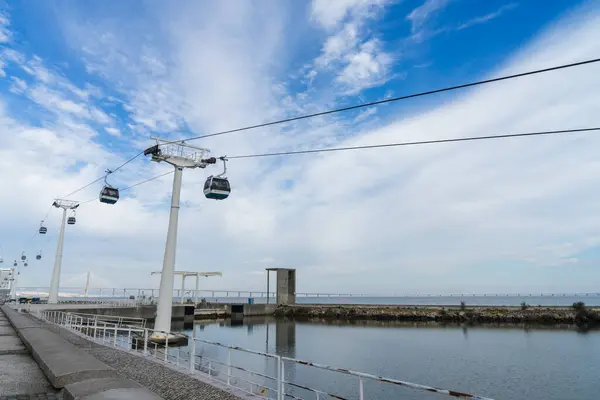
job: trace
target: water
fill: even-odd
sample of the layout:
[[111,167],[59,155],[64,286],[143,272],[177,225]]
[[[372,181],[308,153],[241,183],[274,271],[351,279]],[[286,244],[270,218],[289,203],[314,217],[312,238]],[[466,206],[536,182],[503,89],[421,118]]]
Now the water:
[[[334,366],[347,368],[397,379],[477,394],[497,399],[557,400],[574,399],[597,399],[600,386],[597,378],[600,367],[600,331],[581,331],[574,327],[562,328],[538,326],[525,327],[513,325],[465,327],[454,325],[388,322],[320,323],[286,321],[269,318],[244,319],[243,324],[227,322],[198,322],[184,330],[189,334],[194,328],[196,337]],[[358,378],[316,369],[302,365],[286,363],[285,379],[352,399],[358,399]],[[392,399],[421,400],[450,398],[437,394],[419,392],[387,384],[367,381],[365,385],[366,399]],[[274,362],[259,356],[253,356],[233,351],[232,363],[273,376],[276,370]],[[206,357],[226,361],[227,350],[208,345],[199,345],[198,352]],[[293,393],[301,398],[314,399],[315,394],[296,389]]]

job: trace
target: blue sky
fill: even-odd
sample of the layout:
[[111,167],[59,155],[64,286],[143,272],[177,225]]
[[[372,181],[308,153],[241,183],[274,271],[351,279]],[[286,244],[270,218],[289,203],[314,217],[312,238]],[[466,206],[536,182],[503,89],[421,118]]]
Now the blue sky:
[[[45,257],[22,274],[23,286],[47,286],[52,265],[59,212],[48,213],[49,237],[32,236],[53,199],[81,187],[151,144],[150,137],[181,138],[495,76],[598,57],[600,9],[595,1],[519,1],[435,0],[317,0],[246,2],[165,2],[9,1],[0,4],[0,133],[5,141],[1,164],[10,190],[0,194],[0,243],[5,261],[42,250]],[[223,270],[224,278],[210,283],[213,288],[261,289],[264,267],[287,266],[299,269],[299,291],[403,292],[558,291],[594,291],[590,276],[600,277],[595,261],[599,242],[596,194],[595,136],[576,136],[269,159],[231,160],[228,171],[234,190],[227,202],[210,202],[202,197],[202,180],[214,171],[185,171],[177,269]],[[596,97],[587,89],[599,81],[598,66],[592,65],[556,73],[264,129],[210,138],[196,143],[210,148],[215,155],[393,142],[408,140],[594,126]],[[83,285],[85,271],[93,271],[97,286],[158,286],[148,272],[161,267],[171,182],[169,176],[135,188],[113,207],[91,202],[80,207],[78,224],[67,232],[62,285]],[[112,176],[110,181],[121,188],[167,171],[169,167],[138,159]],[[96,197],[100,183],[78,193],[72,198],[82,201]]]

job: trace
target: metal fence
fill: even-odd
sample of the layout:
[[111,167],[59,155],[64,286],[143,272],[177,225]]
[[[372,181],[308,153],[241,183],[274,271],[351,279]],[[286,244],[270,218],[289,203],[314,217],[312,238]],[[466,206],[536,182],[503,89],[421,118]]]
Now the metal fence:
[[[373,293],[369,294],[359,293],[342,293],[297,292],[296,297],[301,298],[353,298],[376,297],[464,297],[590,297],[600,297],[600,292],[572,293],[538,293],[532,292],[510,293],[450,293],[446,294],[432,293]],[[90,288],[86,291],[84,287],[61,287],[59,295],[61,301],[67,301],[71,298],[76,301],[80,301],[79,299],[87,297],[91,299],[102,298],[127,298],[132,296],[136,298],[153,299],[158,298],[159,290],[154,288]],[[197,290],[191,289],[173,289],[173,297],[177,299],[213,298],[243,298],[250,297],[275,299],[276,292],[267,292],[263,290],[201,289]],[[23,293],[40,297],[47,297],[49,287],[20,287],[16,289],[17,293]]]
[[[234,387],[258,398],[283,400],[288,399],[321,399],[332,398],[349,400],[348,397],[315,388],[295,381],[286,374],[286,368],[292,368],[296,365],[305,366],[318,371],[341,374],[355,383],[351,387],[356,387],[355,398],[364,400],[368,394],[364,382],[376,382],[381,384],[399,386],[423,392],[436,393],[457,398],[465,398],[483,400],[492,400],[485,397],[422,385],[373,375],[347,369],[337,368],[287,357],[204,340],[184,334],[160,331],[124,323],[115,323],[105,320],[98,316],[49,310],[38,310],[35,315],[39,318],[53,324],[59,325],[97,343],[135,353],[143,357],[167,364],[186,373],[200,374],[224,385]],[[152,339],[154,334],[164,337],[164,343]],[[187,343],[173,342],[174,338],[183,339]],[[249,357],[255,357],[252,363]]]
[[88,324],[91,323],[95,325],[100,324],[106,323],[116,325],[120,328],[127,328],[127,327],[143,329],[146,327],[146,319],[137,317],[127,317],[108,315],[104,315],[85,313],[71,313],[71,315],[77,318],[85,319]]

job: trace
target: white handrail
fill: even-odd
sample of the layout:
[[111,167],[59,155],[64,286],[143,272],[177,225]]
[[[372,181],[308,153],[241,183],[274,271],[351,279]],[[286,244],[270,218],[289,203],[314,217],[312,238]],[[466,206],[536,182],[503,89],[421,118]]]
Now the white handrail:
[[[45,309],[37,311],[36,317],[50,323],[59,325],[88,339],[101,344],[117,348],[124,351],[137,353],[141,356],[166,364],[191,374],[202,374],[229,386],[235,387],[257,397],[268,399],[270,393],[275,394],[277,400],[288,398],[301,399],[292,393],[286,393],[286,386],[313,393],[317,399],[329,397],[344,399],[344,397],[286,380],[284,361],[328,371],[340,373],[358,378],[358,399],[365,399],[364,379],[382,383],[410,388],[422,392],[431,392],[454,397],[481,400],[492,400],[486,397],[423,385],[325,365],[224,344],[200,339],[188,335],[155,330],[143,327],[126,326],[101,320],[92,314],[79,314]],[[276,376],[270,376],[233,363],[232,356],[234,351],[265,357],[276,361]],[[227,360],[223,361],[198,354],[196,347],[197,343],[214,346],[227,350]],[[169,335],[187,338],[188,344],[185,348],[169,342]],[[164,333],[167,339],[164,345],[153,342],[151,333]],[[242,372],[247,375],[241,376],[233,371]],[[150,346],[154,347],[153,352],[147,348]],[[274,387],[268,386],[267,381],[272,383]],[[264,382],[258,382],[253,378],[258,378]],[[208,369],[202,364],[207,361]],[[223,369],[214,368],[219,364]],[[224,378],[219,377],[224,373]],[[142,340],[143,346],[139,345]],[[267,397],[262,396],[266,393]]]

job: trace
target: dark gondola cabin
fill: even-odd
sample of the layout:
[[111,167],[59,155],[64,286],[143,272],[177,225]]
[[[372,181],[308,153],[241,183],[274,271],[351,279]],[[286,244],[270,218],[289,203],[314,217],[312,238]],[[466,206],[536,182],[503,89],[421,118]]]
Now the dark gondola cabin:
[[231,190],[229,182],[227,178],[223,178],[210,176],[207,179],[204,186],[204,193],[206,198],[210,199],[221,200],[226,199],[229,195]]
[[72,217],[68,217],[67,222],[67,224],[72,225],[74,225],[76,222],[76,220],[74,216],[70,216]]
[[47,228],[45,226],[41,226],[39,229],[39,234],[46,234],[47,232]]
[[119,197],[119,190],[115,188],[108,186],[106,186],[101,190],[99,198],[100,202],[108,204],[114,204],[118,201]]

